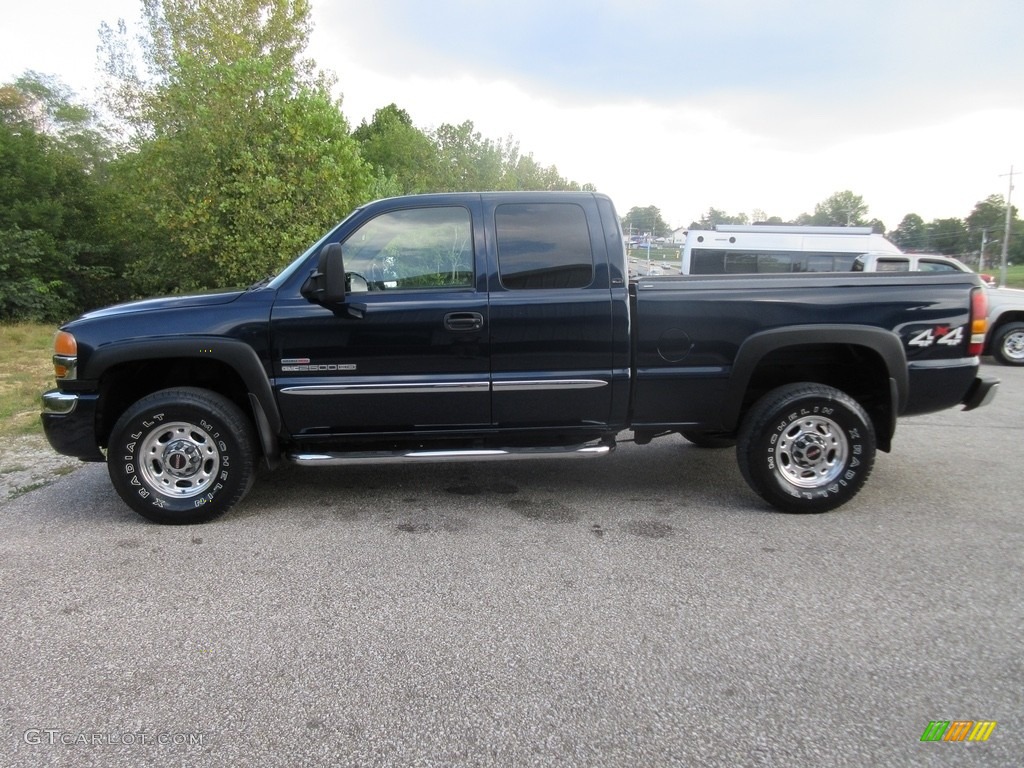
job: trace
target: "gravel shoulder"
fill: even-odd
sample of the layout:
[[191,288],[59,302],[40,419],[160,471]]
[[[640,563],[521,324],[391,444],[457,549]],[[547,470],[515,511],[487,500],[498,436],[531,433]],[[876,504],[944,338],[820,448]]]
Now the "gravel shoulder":
[[42,435],[25,435],[7,438],[0,446],[0,501],[6,501],[38,488],[43,487],[72,472],[83,464],[76,459],[56,454]]

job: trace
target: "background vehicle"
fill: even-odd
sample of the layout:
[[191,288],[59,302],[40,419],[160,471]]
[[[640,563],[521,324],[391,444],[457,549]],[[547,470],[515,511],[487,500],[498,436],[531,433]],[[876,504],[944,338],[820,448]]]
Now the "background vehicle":
[[884,253],[897,255],[901,253],[897,247],[869,227],[822,227],[783,225],[719,225],[713,230],[691,230],[687,233],[683,248],[681,270],[682,274],[734,274],[796,272],[844,272],[850,270],[856,256],[868,252]]
[[985,352],[1001,363],[1015,366],[1024,365],[1024,291],[1010,288],[989,288],[987,292],[989,305],[989,329],[986,339]]
[[[857,272],[958,272],[975,273],[970,267],[955,258],[933,254],[909,254],[867,253],[859,256],[854,260],[851,270]],[[978,273],[984,284],[992,286],[996,283],[993,275]]]
[[357,210],[274,279],[246,290],[156,299],[98,310],[63,326],[55,340],[57,389],[44,394],[43,424],[51,445],[61,453],[106,463],[115,490],[134,511],[161,523],[200,523],[224,512],[248,492],[260,456],[270,468],[282,460],[313,466],[607,455],[624,429],[640,444],[677,432],[702,445],[736,444],[738,467],[751,488],[774,507],[793,512],[826,512],[850,500],[868,479],[877,450],[890,451],[897,416],[984,405],[998,382],[977,376],[986,315],[985,290],[974,275],[828,274],[642,278],[629,282],[619,218],[609,198],[591,193],[520,193],[417,195],[373,202]]

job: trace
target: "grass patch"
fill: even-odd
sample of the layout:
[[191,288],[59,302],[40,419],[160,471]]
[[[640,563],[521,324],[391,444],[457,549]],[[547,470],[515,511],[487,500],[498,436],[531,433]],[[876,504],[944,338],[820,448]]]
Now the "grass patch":
[[[680,261],[681,257],[681,248],[677,247],[675,248],[651,248],[649,252],[651,261]],[[648,257],[648,248],[632,248],[628,250],[628,257],[634,259],[646,261]]]
[[[1007,287],[1024,289],[1024,265],[1008,265],[1007,272]],[[1000,266],[997,264],[990,266],[986,266],[985,272],[994,275],[998,281],[1000,274]]]
[[8,498],[10,499],[14,499],[27,494],[33,491],[47,486],[49,483],[41,481],[15,489]]
[[0,326],[0,411],[0,436],[12,436],[42,433],[39,415],[41,406],[40,397],[43,391],[54,387],[54,377],[52,364],[52,345],[55,326],[46,324],[23,323]]

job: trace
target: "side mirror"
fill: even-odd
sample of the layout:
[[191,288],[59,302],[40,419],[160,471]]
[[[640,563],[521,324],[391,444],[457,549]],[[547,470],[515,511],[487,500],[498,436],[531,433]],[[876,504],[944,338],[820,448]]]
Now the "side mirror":
[[325,246],[320,252],[317,267],[304,283],[301,290],[303,296],[322,305],[339,304],[344,303],[346,298],[346,280],[343,257],[342,247],[340,243],[332,243]]

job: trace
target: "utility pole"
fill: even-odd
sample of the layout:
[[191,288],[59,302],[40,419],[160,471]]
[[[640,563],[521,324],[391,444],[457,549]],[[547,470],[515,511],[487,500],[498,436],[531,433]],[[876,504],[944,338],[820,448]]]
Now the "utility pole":
[[1005,227],[1001,250],[1001,262],[1000,279],[999,283],[1000,287],[1006,287],[1007,275],[1007,259],[1010,234],[1012,205],[1011,207],[1011,199],[1013,188],[1013,178],[1015,174],[1012,164],[1010,172],[1001,176],[1009,176],[1009,184],[1006,205]]

